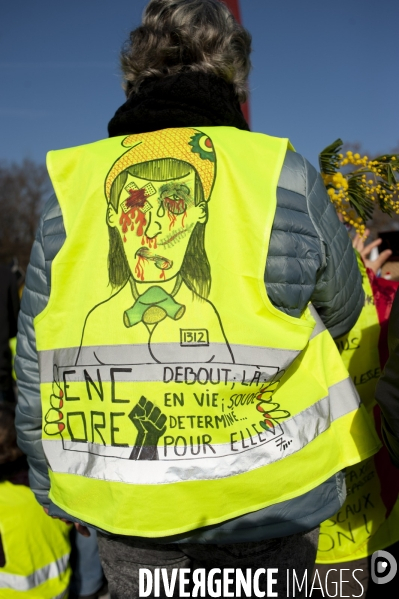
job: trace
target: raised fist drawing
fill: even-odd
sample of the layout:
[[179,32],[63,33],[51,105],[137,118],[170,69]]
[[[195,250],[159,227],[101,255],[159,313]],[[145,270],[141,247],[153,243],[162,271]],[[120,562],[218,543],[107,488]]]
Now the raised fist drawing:
[[137,460],[158,460],[157,444],[160,438],[165,432],[167,427],[165,425],[167,418],[153,403],[142,396],[129,415],[129,417],[137,429],[137,435],[132,453],[131,452],[130,459]]

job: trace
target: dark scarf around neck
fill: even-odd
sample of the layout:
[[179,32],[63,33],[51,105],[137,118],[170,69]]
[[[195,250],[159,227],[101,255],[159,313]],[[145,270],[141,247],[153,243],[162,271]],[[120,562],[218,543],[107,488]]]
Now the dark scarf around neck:
[[231,126],[244,130],[250,130],[243,115],[232,85],[213,75],[206,75],[202,73],[181,73],[176,75],[160,78],[152,78],[144,81],[138,92],[131,95],[125,103],[118,109],[108,125],[109,137],[147,132],[176,127]]

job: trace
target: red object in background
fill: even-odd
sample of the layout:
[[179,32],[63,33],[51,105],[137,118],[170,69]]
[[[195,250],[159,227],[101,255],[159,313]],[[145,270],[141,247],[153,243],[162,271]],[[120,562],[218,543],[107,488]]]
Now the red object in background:
[[367,272],[373,292],[374,301],[378,316],[381,329],[379,341],[379,349],[381,369],[383,369],[388,358],[388,323],[394,297],[399,288],[399,282],[385,279],[381,277],[377,277],[369,268]]
[[[378,277],[369,269],[367,269],[367,274],[369,278],[373,293],[374,301],[378,316],[380,327],[379,346],[378,344],[381,370],[383,369],[389,356],[388,345],[388,328],[389,318],[394,298],[399,286],[399,282],[388,280]],[[381,497],[386,509],[386,518],[389,516],[399,496],[399,479],[396,468],[392,463],[390,459],[388,450],[384,445],[380,451],[374,456],[374,460],[377,473],[381,483]],[[373,410],[376,429],[381,441],[383,441],[381,433],[381,413],[380,408],[377,404]]]
[[[239,0],[222,0],[226,5],[232,13],[237,21],[241,24],[241,16],[239,4]],[[245,103],[241,105],[242,110],[246,121],[250,124],[249,102],[249,98]]]
[[240,23],[241,23],[241,17],[239,5],[239,0],[222,0],[227,6],[234,16],[236,20]]

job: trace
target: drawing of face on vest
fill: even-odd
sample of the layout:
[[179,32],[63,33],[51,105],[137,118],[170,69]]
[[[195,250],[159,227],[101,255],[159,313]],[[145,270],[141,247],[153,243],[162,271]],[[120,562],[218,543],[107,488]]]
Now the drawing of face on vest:
[[[122,145],[130,148],[112,165],[105,182],[105,193],[107,201],[107,220],[110,243],[108,262],[109,279],[111,287],[118,290],[110,299],[94,308],[86,320],[82,346],[79,353],[79,363],[184,363],[217,361],[230,363],[234,361],[217,310],[208,299],[211,286],[211,270],[205,248],[205,230],[208,217],[208,205],[215,179],[216,158],[211,139],[199,130],[182,128],[129,136],[123,140]],[[112,352],[96,345],[94,332],[101,322],[112,322]]]
[[[107,219],[109,226],[116,228],[123,243],[123,251],[132,278],[137,284],[146,283],[158,284],[175,278],[180,272],[191,236],[197,223],[205,224],[207,217],[207,206],[204,200],[195,205],[195,171],[185,163],[171,163],[167,160],[159,166],[166,171],[162,176],[166,179],[159,181],[131,175],[131,171],[150,174],[154,165],[147,163],[120,175],[121,179],[127,174],[126,182],[120,193],[118,211],[109,203]],[[185,171],[181,176],[175,176],[172,181],[167,176],[171,165],[176,174]]]

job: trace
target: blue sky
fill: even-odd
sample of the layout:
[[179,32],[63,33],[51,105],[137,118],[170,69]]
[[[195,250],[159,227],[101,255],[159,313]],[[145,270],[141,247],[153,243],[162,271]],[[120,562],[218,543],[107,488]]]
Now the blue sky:
[[[321,0],[240,0],[243,22],[253,35],[253,69],[250,80],[252,129],[278,136],[288,136],[298,151],[315,164],[320,150],[339,136],[348,142],[360,142],[367,152],[386,152],[399,144],[398,112],[399,80],[397,66],[399,57],[397,25],[399,16],[399,1],[352,0],[329,2]],[[0,161],[20,161],[26,156],[43,163],[48,150],[88,143],[107,136],[107,122],[124,99],[121,87],[118,60],[119,51],[131,28],[139,24],[145,0],[35,0],[15,0],[0,4]]]

